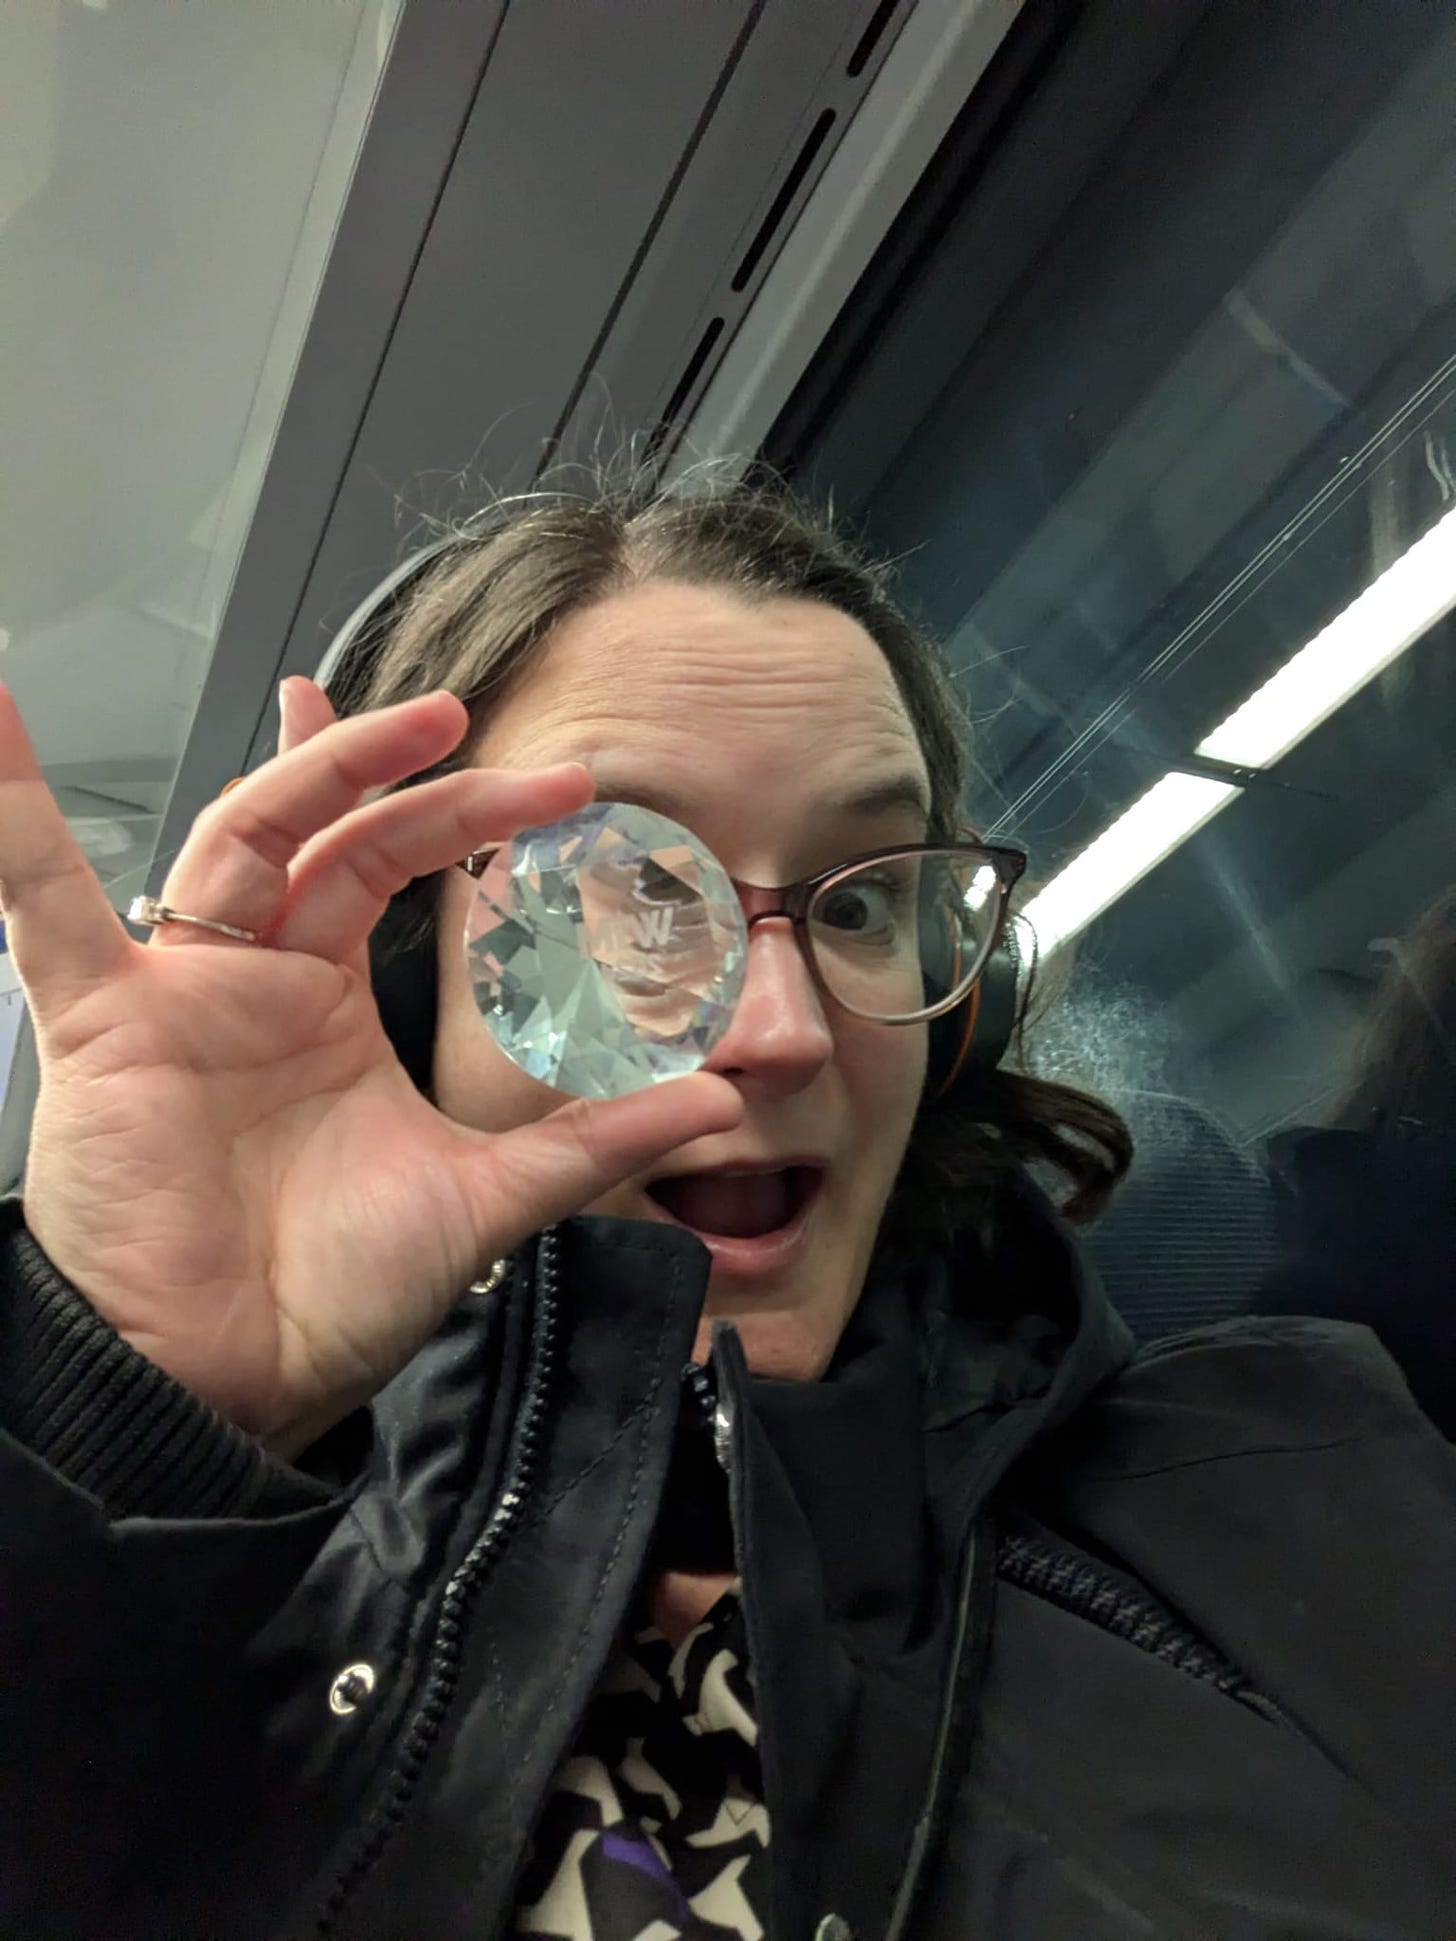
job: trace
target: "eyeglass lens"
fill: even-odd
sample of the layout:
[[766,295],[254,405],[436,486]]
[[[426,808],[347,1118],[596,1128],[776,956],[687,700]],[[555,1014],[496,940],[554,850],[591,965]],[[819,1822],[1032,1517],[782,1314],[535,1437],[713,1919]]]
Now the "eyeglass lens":
[[911,1018],[964,992],[978,975],[992,947],[1000,901],[998,872],[984,857],[948,851],[877,859],[835,878],[817,893],[808,912],[807,929],[821,978],[835,999],[857,1014],[885,1021]]

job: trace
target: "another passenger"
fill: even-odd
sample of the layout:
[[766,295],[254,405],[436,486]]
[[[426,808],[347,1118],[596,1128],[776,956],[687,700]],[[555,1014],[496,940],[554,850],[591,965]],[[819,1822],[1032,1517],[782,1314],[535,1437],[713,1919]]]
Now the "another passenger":
[[1282,1203],[1284,1260],[1256,1304],[1265,1313],[1322,1315],[1370,1326],[1399,1364],[1422,1408],[1448,1438],[1456,1439],[1456,889],[1439,897],[1406,938],[1397,942],[1362,1036],[1356,1073],[1326,1129],[1301,1128],[1277,1141],[1277,1163],[1286,1192]]

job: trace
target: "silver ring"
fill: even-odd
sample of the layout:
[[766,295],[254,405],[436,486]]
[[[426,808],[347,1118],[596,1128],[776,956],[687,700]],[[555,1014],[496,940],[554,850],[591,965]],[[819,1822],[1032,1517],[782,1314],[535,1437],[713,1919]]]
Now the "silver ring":
[[146,927],[155,927],[170,923],[186,924],[241,941],[254,944],[258,943],[258,933],[222,922],[183,913],[151,897],[138,895],[130,904],[127,911],[127,921]]

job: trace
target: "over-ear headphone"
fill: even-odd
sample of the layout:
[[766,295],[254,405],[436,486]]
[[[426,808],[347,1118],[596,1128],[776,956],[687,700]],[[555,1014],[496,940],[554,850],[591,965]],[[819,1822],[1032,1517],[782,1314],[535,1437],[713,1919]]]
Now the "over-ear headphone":
[[[924,1102],[942,1108],[973,1088],[978,1075],[997,1067],[1011,1040],[1018,1012],[1021,963],[1012,925],[1008,921],[979,981],[956,1008],[930,1022]],[[436,944],[433,936],[397,941],[387,920],[378,927],[370,943],[371,977],[384,1028],[414,1085],[430,1094],[438,1013]],[[387,639],[390,624],[433,563],[461,543],[452,536],[417,550],[371,590],[334,635],[313,677],[346,712],[362,692],[369,661]]]
[[1020,1004],[1022,962],[1014,928],[1008,918],[981,975],[962,1003],[930,1023],[925,1102],[942,1106],[973,1089],[977,1076],[998,1066],[1014,1034]]

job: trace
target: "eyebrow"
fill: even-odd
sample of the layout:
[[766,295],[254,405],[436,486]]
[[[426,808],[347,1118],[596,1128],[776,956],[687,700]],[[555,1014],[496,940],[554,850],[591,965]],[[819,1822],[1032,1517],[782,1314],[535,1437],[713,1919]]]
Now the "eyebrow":
[[[897,809],[907,809],[928,821],[929,807],[924,781],[909,770],[843,796],[831,798],[819,803],[817,812],[830,817],[851,818],[881,815]],[[687,826],[692,826],[688,807],[666,790],[631,786],[593,771],[599,800],[622,802],[666,816]]]

